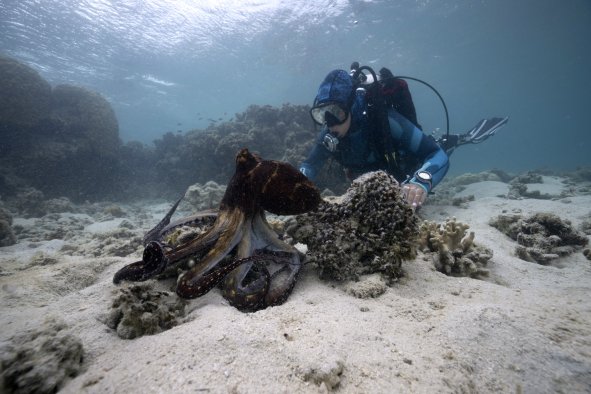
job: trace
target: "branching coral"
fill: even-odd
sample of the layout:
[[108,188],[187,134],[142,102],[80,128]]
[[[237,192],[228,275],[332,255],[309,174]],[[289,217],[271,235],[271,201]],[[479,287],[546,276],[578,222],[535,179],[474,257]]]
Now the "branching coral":
[[474,278],[488,276],[488,271],[485,267],[487,263],[492,257],[492,251],[487,248],[475,245],[474,240],[475,236],[474,232],[467,233],[469,226],[453,218],[440,225],[434,222],[426,221],[420,226],[419,244],[422,250],[428,252],[434,252],[432,258],[437,270],[448,275],[457,276],[468,276]]
[[295,225],[290,226],[287,231],[298,242],[307,244],[309,260],[318,266],[320,277],[324,279],[333,279],[338,281],[357,280],[360,275],[379,272],[388,280],[393,280],[401,276],[401,262],[415,256],[414,242],[418,228],[417,219],[406,203],[402,200],[398,183],[383,171],[379,171],[366,174],[356,179],[343,197],[342,202],[331,203],[323,202],[317,211],[297,216]]

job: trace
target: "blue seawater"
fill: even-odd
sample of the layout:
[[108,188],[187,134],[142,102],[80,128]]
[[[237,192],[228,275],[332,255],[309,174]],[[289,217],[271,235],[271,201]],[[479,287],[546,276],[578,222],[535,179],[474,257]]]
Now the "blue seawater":
[[[587,123],[591,102],[591,52],[588,45],[591,34],[591,2],[587,0],[394,0],[294,0],[290,1],[270,0],[244,1],[222,0],[2,0],[0,7],[0,52],[27,63],[52,84],[70,83],[93,89],[108,99],[118,115],[122,140],[149,142],[170,131],[204,128],[212,121],[227,120],[251,104],[311,104],[320,80],[333,68],[346,68],[355,60],[378,69],[386,65],[396,74],[421,78],[437,88],[448,104],[452,133],[466,130],[482,117],[510,115],[510,123],[493,138],[480,145],[461,148],[452,155],[452,172],[478,171],[496,167],[511,171],[535,168],[564,169],[591,164],[591,126]],[[421,124],[427,132],[442,133],[445,129],[444,111],[435,94],[422,85],[410,82]]]

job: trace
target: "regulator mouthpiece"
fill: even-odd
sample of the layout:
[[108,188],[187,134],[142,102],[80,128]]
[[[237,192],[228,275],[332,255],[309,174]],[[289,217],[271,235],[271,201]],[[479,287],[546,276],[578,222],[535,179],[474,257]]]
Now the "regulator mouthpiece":
[[335,152],[337,148],[339,142],[338,138],[329,133],[327,133],[324,137],[322,143],[326,149],[330,152]]

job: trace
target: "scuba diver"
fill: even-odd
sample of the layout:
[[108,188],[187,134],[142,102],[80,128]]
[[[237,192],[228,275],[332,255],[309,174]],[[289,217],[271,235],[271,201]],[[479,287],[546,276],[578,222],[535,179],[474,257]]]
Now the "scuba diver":
[[320,85],[310,113],[314,122],[322,127],[317,140],[307,158],[300,166],[300,171],[313,181],[324,164],[331,156],[344,167],[348,179],[352,180],[363,173],[384,169],[401,183],[403,197],[414,210],[423,205],[429,193],[444,177],[449,167],[449,156],[457,146],[471,143],[480,143],[492,135],[508,121],[507,117],[480,120],[476,126],[466,133],[461,135],[449,134],[449,126],[446,134],[438,140],[424,134],[418,122],[415,109],[406,79],[416,80],[430,86],[441,97],[433,87],[422,81],[409,77],[394,77],[390,70],[382,68],[377,76],[369,66],[359,67],[359,63],[353,62],[350,73],[344,70],[332,70]]

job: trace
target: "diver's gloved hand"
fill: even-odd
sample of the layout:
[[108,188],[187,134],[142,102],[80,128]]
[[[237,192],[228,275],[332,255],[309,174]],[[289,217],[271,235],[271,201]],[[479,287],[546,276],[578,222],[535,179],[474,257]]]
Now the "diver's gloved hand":
[[423,205],[427,198],[428,193],[425,187],[417,183],[413,183],[412,181],[402,185],[402,193],[403,197],[408,203],[414,211],[415,210]]

